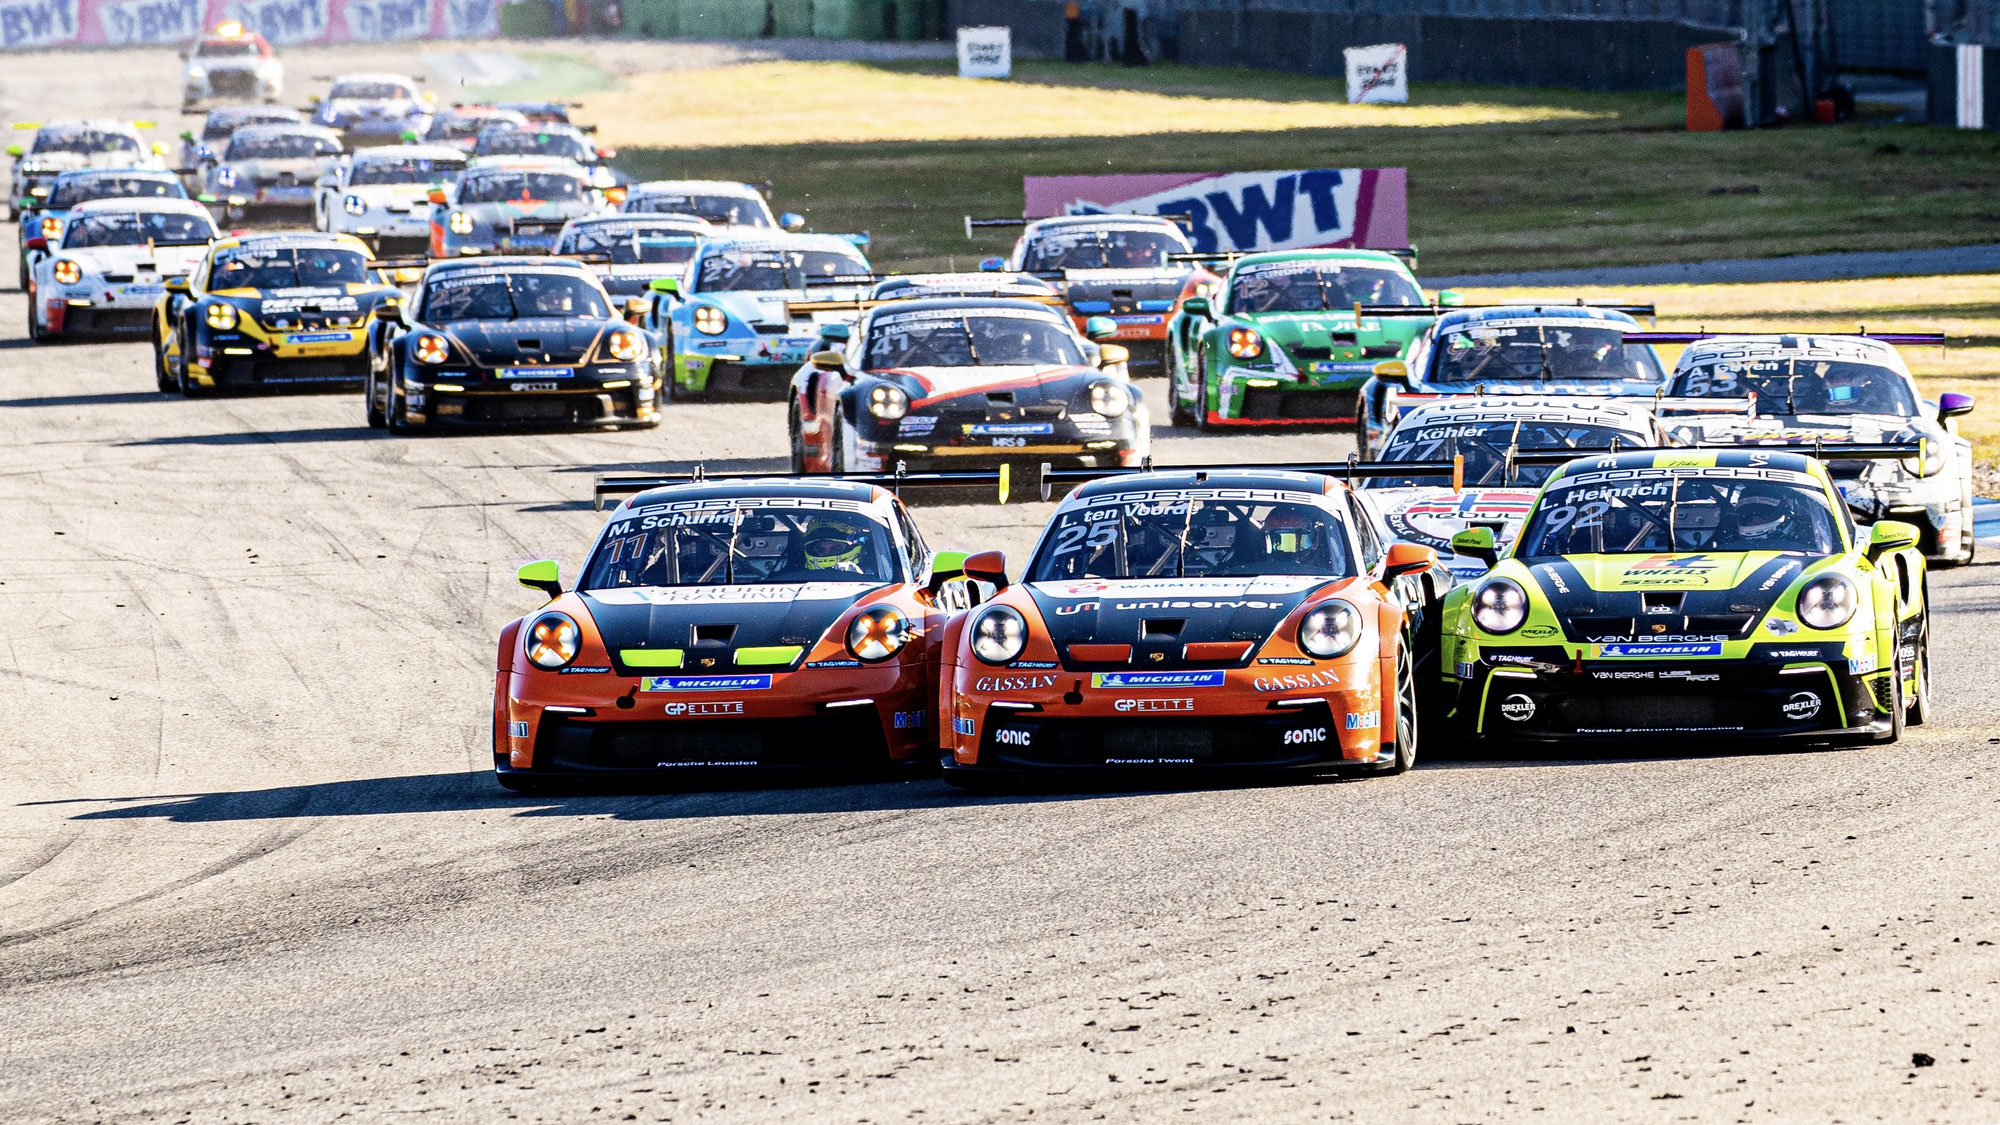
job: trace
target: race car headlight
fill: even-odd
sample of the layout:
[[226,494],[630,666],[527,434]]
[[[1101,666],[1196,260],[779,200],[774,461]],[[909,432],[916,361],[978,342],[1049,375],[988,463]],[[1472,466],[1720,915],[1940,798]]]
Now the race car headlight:
[[554,670],[563,667],[575,660],[580,648],[580,631],[575,621],[565,613],[551,612],[538,616],[527,630],[524,643],[527,658],[540,669]]
[[53,267],[53,276],[58,283],[69,285],[77,284],[82,278],[82,267],[75,261],[67,259],[57,260]]
[[1472,594],[1472,616],[1481,629],[1492,634],[1505,634],[1519,628],[1527,615],[1527,598],[1520,586],[1507,579],[1494,579],[1483,584]]
[[207,72],[204,67],[197,65],[189,65],[186,72],[188,77],[194,79],[201,79],[205,77]]
[[888,659],[903,648],[910,638],[908,619],[896,609],[887,606],[874,608],[857,615],[853,620],[847,634],[847,648],[857,659],[872,663]]
[[1261,335],[1252,329],[1236,328],[1229,331],[1227,347],[1230,355],[1239,359],[1252,359],[1262,354],[1264,347]]
[[210,328],[218,330],[227,330],[236,327],[239,318],[237,309],[230,305],[222,303],[208,305],[205,314],[205,321]]
[[702,305],[693,310],[693,323],[696,330],[706,335],[720,335],[727,329],[727,316],[721,308],[710,305]]
[[1328,601],[1307,614],[1300,624],[1298,637],[1301,648],[1313,657],[1327,659],[1343,656],[1358,643],[1363,631],[1361,615],[1350,603],[1337,599]]
[[631,361],[639,358],[643,350],[643,345],[638,333],[625,329],[615,329],[606,336],[605,351],[611,358],[621,361]]
[[1907,473],[1922,477],[1933,477],[1944,470],[1947,460],[1944,442],[1928,435],[1910,434],[1896,440],[1918,442],[1921,446],[1920,457],[1903,459],[1899,463]]
[[1093,382],[1090,387],[1090,404],[1093,411],[1104,416],[1114,418],[1123,416],[1131,408],[1131,395],[1123,383],[1110,380]]
[[903,418],[908,412],[910,402],[908,394],[893,384],[881,383],[870,387],[867,406],[870,414],[887,421],[894,421]]
[[1801,621],[1815,629],[1829,630],[1843,626],[1852,618],[1858,606],[1858,595],[1852,583],[1840,575],[1830,574],[1812,580],[1801,589],[1797,601],[1797,613]]
[[1025,620],[1017,611],[1005,606],[996,606],[982,613],[972,624],[972,648],[975,655],[984,662],[991,664],[1005,664],[1018,657],[1025,645],[1027,631]]
[[439,365],[447,362],[449,358],[449,347],[445,337],[433,334],[424,334],[417,338],[414,345],[414,355],[418,362],[429,365]]
[[62,227],[61,221],[53,217],[43,217],[40,222],[40,235],[45,240],[53,240],[60,234]]
[[366,215],[369,206],[362,197],[351,193],[344,196],[343,208],[349,215],[356,216]]
[[237,186],[239,179],[238,173],[231,167],[224,166],[217,171],[217,181],[220,186],[230,188]]
[[462,211],[454,211],[449,216],[448,225],[451,233],[462,235],[471,234],[476,226],[473,217],[470,213]]

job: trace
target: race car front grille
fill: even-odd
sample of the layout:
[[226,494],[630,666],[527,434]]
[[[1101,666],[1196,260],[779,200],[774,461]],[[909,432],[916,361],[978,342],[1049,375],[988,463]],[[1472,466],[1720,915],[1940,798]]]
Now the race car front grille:
[[218,383],[227,386],[248,386],[287,387],[296,385],[309,386],[328,386],[362,381],[366,373],[366,356],[335,358],[258,361],[254,360],[218,363],[212,370]]
[[105,334],[134,335],[147,333],[151,329],[153,312],[149,309],[94,309],[76,308],[68,311],[63,322],[63,334],[79,336]]
[[1127,363],[1128,371],[1133,373],[1164,374],[1166,366],[1166,342],[1161,340],[1135,340],[1117,342],[1128,350],[1129,356]]
[[1331,422],[1352,421],[1356,415],[1358,395],[1351,391],[1293,391],[1276,388],[1251,387],[1246,390],[1243,399],[1242,419],[1253,421],[1275,421],[1309,420]]
[[211,94],[217,97],[246,96],[254,94],[257,89],[257,79],[254,71],[244,70],[218,70],[209,72],[208,81]]
[[603,404],[598,396],[565,395],[561,396],[511,395],[504,397],[483,395],[470,398],[464,403],[464,421],[481,424],[580,424],[598,421],[604,417]]
[[1891,675],[1877,676],[1870,686],[1876,708],[1885,713],[1890,713],[1894,706],[1894,686]]
[[549,715],[543,720],[536,743],[534,766],[539,771],[644,771],[707,768],[814,768],[855,767],[887,760],[887,746],[876,710],[858,707],[852,711],[805,718],[775,720],[590,722]]
[[1177,767],[1286,767],[1340,759],[1339,738],[1325,703],[1266,718],[1240,716],[1149,721],[1135,718],[1103,719],[1043,719],[1036,715],[997,711],[989,712],[980,764],[1001,767],[1101,768],[1146,765]]
[[786,397],[795,368],[779,364],[755,365],[717,362],[712,365],[707,385],[707,395],[711,397],[775,401],[781,401]]
[[1581,694],[1558,697],[1553,705],[1557,726],[1571,731],[1678,730],[1717,728],[1752,728],[1764,725],[1769,719],[1762,696],[1736,693],[1648,693],[1628,695]]

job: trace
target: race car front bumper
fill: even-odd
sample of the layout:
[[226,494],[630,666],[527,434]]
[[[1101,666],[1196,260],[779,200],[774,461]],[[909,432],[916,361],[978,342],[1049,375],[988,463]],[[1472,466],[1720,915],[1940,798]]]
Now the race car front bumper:
[[900,460],[913,470],[961,468],[1020,460],[1051,463],[1060,467],[1093,468],[1136,465],[1144,456],[1145,437],[1139,413],[1113,419],[1093,415],[1038,421],[963,421],[950,417],[906,416],[896,423],[868,420],[855,444],[856,461],[885,470]]
[[456,390],[406,385],[404,423],[411,425],[453,426],[585,426],[656,423],[660,417],[652,381],[639,377],[618,388],[596,385],[545,391],[521,391],[505,385],[467,386]]
[[[44,331],[52,335],[69,336],[144,336],[150,333],[155,302],[164,290],[157,286],[128,286],[97,290],[95,296],[53,296],[41,300],[41,319]],[[72,289],[69,292],[86,292],[90,290]]]
[[1286,375],[1232,366],[1223,369],[1215,381],[1214,402],[1202,404],[1208,426],[1281,427],[1349,424],[1355,421],[1359,410],[1359,389],[1371,373],[1373,362],[1318,361],[1306,365],[1310,369],[1301,375]]
[[772,356],[729,352],[677,356],[672,373],[678,389],[692,396],[729,400],[782,401],[788,396],[793,375],[804,360],[805,348],[788,348]]
[[277,330],[253,324],[245,317],[237,330],[227,333],[201,328],[187,370],[191,381],[205,387],[328,387],[360,384],[368,370],[365,329],[358,325]]

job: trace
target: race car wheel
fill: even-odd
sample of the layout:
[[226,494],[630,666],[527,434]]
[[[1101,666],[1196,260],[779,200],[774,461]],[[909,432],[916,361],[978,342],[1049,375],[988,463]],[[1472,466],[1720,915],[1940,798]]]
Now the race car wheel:
[[828,457],[828,471],[834,473],[849,472],[845,436],[846,427],[837,416],[828,423],[831,430],[830,445]]
[[1915,691],[1906,701],[1905,726],[1921,726],[1928,721],[1931,706],[1930,693],[1930,666],[1928,656],[1928,621],[1926,616],[1921,622],[1916,643],[1911,671],[1915,682]]
[[156,328],[154,334],[153,344],[156,385],[161,393],[171,394],[177,391],[175,374],[168,360],[165,345]]
[[1419,714],[1414,661],[1408,645],[1399,645],[1396,662],[1395,705],[1393,758],[1380,769],[1383,774],[1396,775],[1408,772],[1415,763],[1419,742]]
[[370,428],[381,429],[386,426],[387,418],[386,412],[377,398],[376,383],[377,371],[371,370],[364,385],[364,403],[366,420]]
[[1886,742],[1894,743],[1902,737],[1906,726],[1908,702],[1906,698],[1904,683],[1906,675],[1906,665],[1902,655],[1902,647],[1899,637],[1893,648],[1890,681],[1890,699],[1889,716],[1892,726]]
[[1170,381],[1170,425],[1176,428],[1189,428],[1196,425],[1196,415],[1194,410],[1183,404],[1181,397],[1179,380]]
[[1357,455],[1363,460],[1374,460],[1374,454],[1369,447],[1368,428],[1368,421],[1365,406],[1358,411],[1355,425],[1354,436]]
[[174,371],[177,388],[184,398],[206,397],[210,392],[210,388],[204,387],[194,382],[188,374],[188,360],[185,348],[185,336],[182,349],[174,359]]
[[795,474],[807,472],[805,458],[799,405],[794,400],[788,412],[788,428],[790,443],[790,471]]

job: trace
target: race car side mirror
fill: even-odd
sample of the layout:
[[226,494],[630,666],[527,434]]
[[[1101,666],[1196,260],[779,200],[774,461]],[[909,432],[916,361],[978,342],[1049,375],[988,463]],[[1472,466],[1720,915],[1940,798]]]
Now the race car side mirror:
[[1958,393],[1945,393],[1940,396],[1937,415],[1940,421],[1970,413],[1974,409],[1975,401],[1974,396]]
[[11,144],[6,147],[6,154],[12,157],[21,157],[24,153],[24,149],[22,145],[18,144]]
[[426,197],[429,202],[435,205],[444,205],[447,201],[447,197],[445,192],[441,189],[433,189],[427,193]]
[[1100,369],[1107,369],[1127,363],[1130,357],[1129,349],[1123,346],[1115,344],[1101,344],[1099,351],[1098,365]]
[[1374,365],[1372,369],[1373,375],[1380,379],[1407,387],[1409,376],[1407,365],[1403,361],[1397,360],[1389,360]]
[[964,565],[968,557],[967,553],[958,551],[938,551],[932,555],[930,574],[927,590],[934,595],[946,582],[965,577]]
[[780,225],[786,230],[795,232],[803,230],[806,224],[805,218],[800,214],[792,212],[785,212],[779,216]]
[[997,272],[1003,270],[1006,265],[1005,259],[998,257],[988,257],[980,260],[978,264],[979,272]]
[[[1394,542],[1389,547],[1385,557],[1384,580],[1389,581],[1406,575],[1425,572],[1435,566],[1437,561],[1435,549],[1427,546],[1405,542]],[[1487,534],[1491,537],[1490,529],[1483,529]]]
[[563,592],[559,579],[559,571],[557,563],[552,560],[541,560],[525,564],[517,570],[517,579],[522,586],[545,593],[551,601],[560,596]]
[[1878,561],[1882,555],[1915,546],[1919,539],[1919,530],[1913,525],[1902,521],[1890,520],[1881,520],[1872,525],[1866,553],[1871,562]]
[[638,297],[632,297],[626,299],[622,306],[624,318],[630,323],[637,325],[650,309],[650,302]]
[[1100,316],[1093,316],[1086,319],[1083,326],[1085,336],[1094,341],[1101,341],[1114,337],[1118,331],[1117,322],[1108,317]]
[[1462,294],[1455,290],[1438,290],[1436,296],[1436,301],[1439,306],[1452,307],[1463,304],[1464,299]]
[[844,343],[851,339],[851,327],[845,324],[829,323],[819,326],[819,336],[822,341]]
[[186,293],[190,291],[190,282],[186,276],[170,276],[163,279],[162,286],[165,291],[171,293]]
[[22,245],[23,249],[27,251],[47,251],[47,243],[45,238],[37,236],[25,240]]
[[1193,296],[1185,299],[1182,303],[1182,309],[1187,314],[1203,318],[1212,317],[1211,304],[1207,297]]
[[373,315],[376,320],[385,321],[398,321],[401,317],[401,308],[400,303],[393,301],[385,301],[374,308]]
[[963,564],[963,573],[967,578],[991,584],[998,590],[1006,588],[1009,583],[1005,569],[1005,555],[999,551],[983,551],[966,557]]
[[828,349],[813,353],[810,357],[810,362],[812,366],[820,370],[834,372],[843,370],[845,366],[845,357],[843,352],[833,349]]
[[678,297],[680,293],[679,279],[668,277],[654,279],[649,286],[650,291],[658,294],[662,294],[671,297]]
[[1497,562],[1498,554],[1494,533],[1490,527],[1474,527],[1457,532],[1451,539],[1451,548],[1454,554],[1480,561],[1490,568]]

